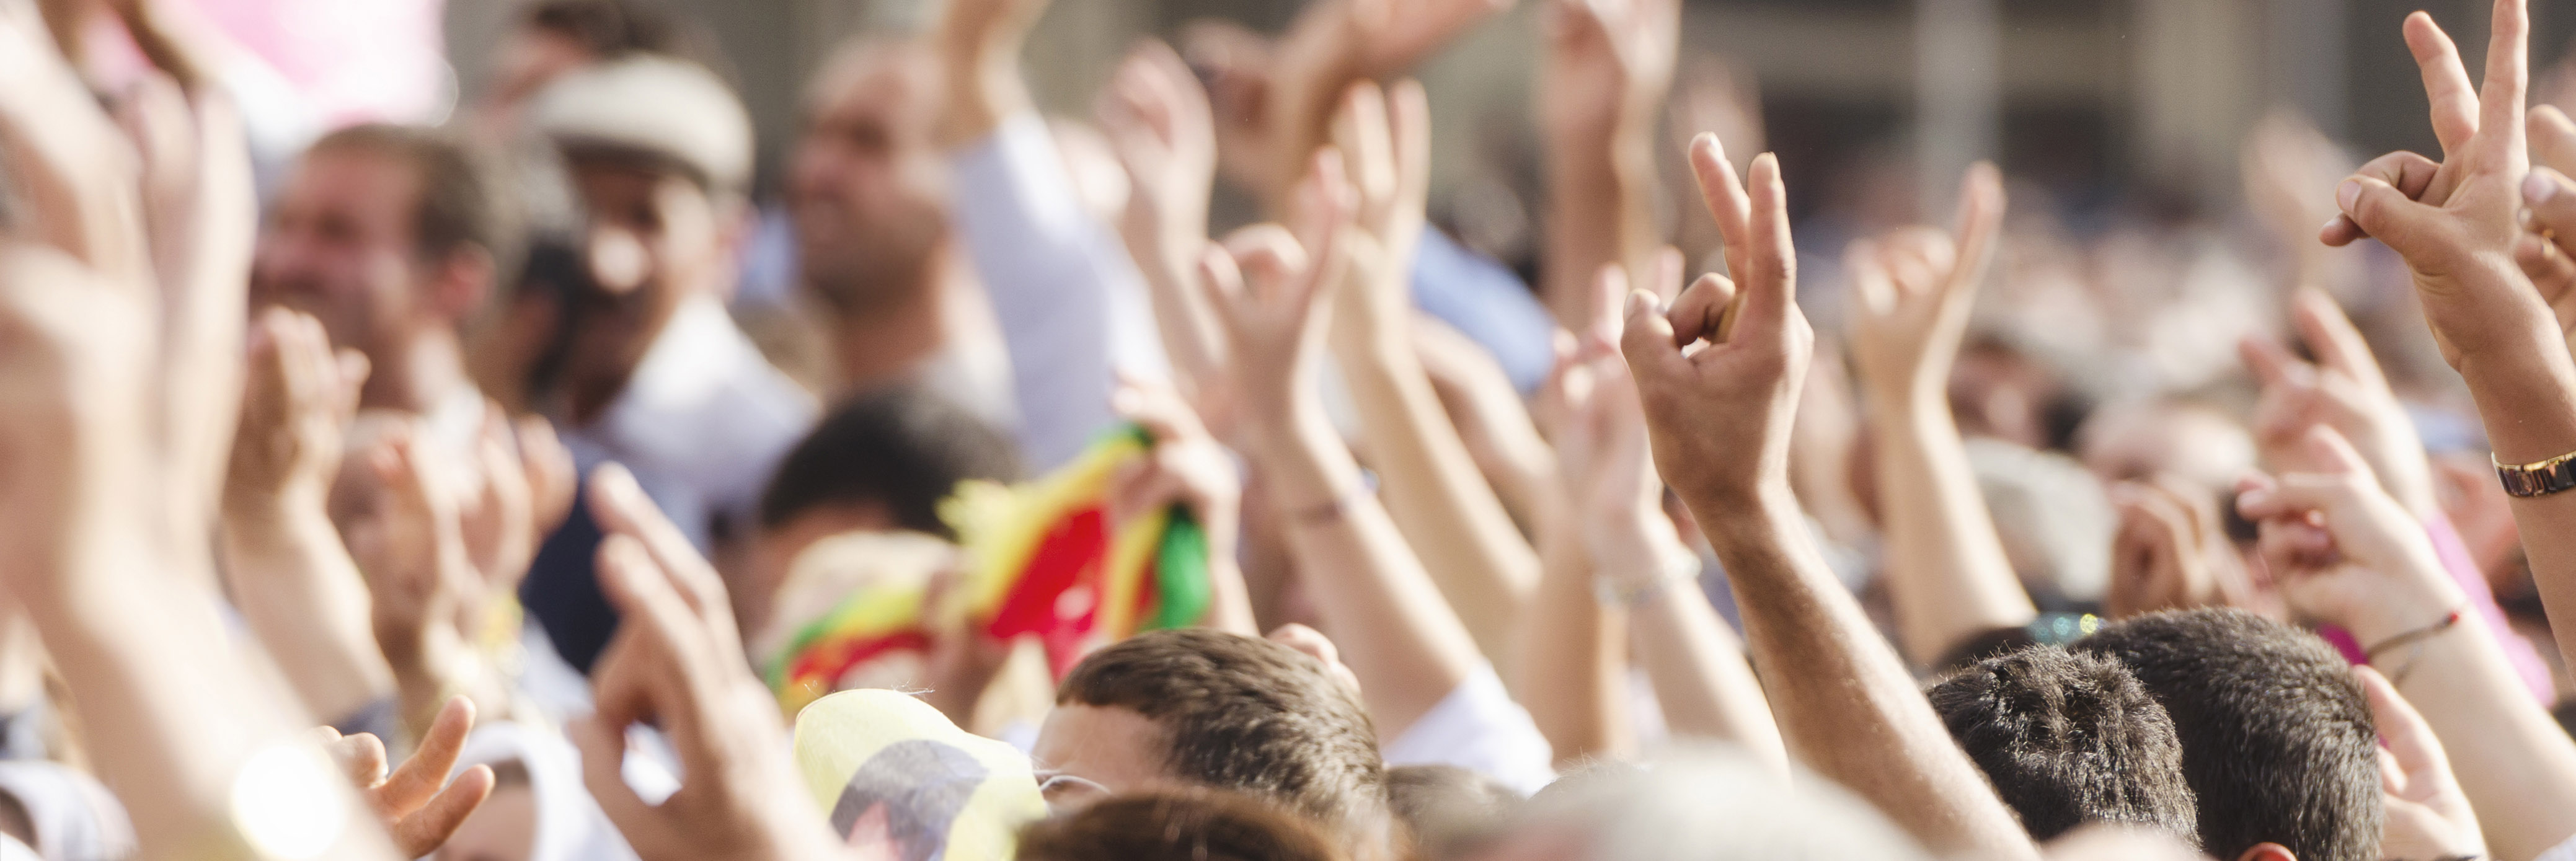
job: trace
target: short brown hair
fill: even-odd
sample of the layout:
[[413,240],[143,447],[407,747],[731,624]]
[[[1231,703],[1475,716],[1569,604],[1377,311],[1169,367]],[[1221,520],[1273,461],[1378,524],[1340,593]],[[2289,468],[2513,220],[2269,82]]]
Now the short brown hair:
[[1262,639],[1202,629],[1151,631],[1095,652],[1078,665],[1060,684],[1056,703],[1126,708],[1148,718],[1165,732],[1165,769],[1182,779],[1266,798],[1318,821],[1343,829],[1364,829],[1383,824],[1386,805],[1385,770],[1373,727],[1352,693],[1314,659],[1287,646]]
[[1023,861],[1343,861],[1347,856],[1321,830],[1293,815],[1249,797],[1214,789],[1193,788],[1110,798],[1069,815],[1034,823],[1021,834],[1017,857]]
[[479,249],[492,257],[495,273],[511,272],[517,258],[519,239],[516,215],[502,186],[466,144],[442,132],[429,128],[368,122],[343,128],[325,135],[309,148],[307,157],[326,152],[359,152],[395,159],[415,171],[421,185],[411,213],[415,253],[423,262],[438,262],[467,249]]

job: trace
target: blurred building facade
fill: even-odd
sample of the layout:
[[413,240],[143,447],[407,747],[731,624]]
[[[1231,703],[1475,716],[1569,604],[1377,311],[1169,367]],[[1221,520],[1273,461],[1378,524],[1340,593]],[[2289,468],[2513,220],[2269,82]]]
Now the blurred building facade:
[[[2273,107],[2294,107],[2330,135],[2366,151],[2431,147],[2423,95],[2398,29],[2418,0],[1688,0],[1684,55],[1719,54],[1751,73],[1760,86],[1763,124],[1792,177],[1811,172],[1844,173],[1863,160],[1905,161],[1935,206],[1958,167],[1974,157],[2001,157],[2010,171],[2072,196],[2150,194],[2193,207],[2227,206],[2236,192],[2236,148],[2254,120]],[[841,39],[860,31],[908,29],[927,19],[935,0],[643,0],[702,21],[728,55],[774,162],[792,131],[801,82]],[[1510,137],[1525,136],[1540,0],[1523,0],[1514,12],[1484,26],[1421,72],[1433,92],[1442,190],[1452,194],[1485,174],[1525,173]],[[1196,17],[1229,17],[1268,31],[1285,26],[1305,0],[1057,0],[1029,50],[1033,85],[1049,110],[1079,116],[1126,47],[1143,35],[1171,36]],[[458,82],[470,94],[496,35],[520,0],[447,0],[447,39]],[[2458,38],[2473,69],[2483,60],[2488,0],[2424,0],[2423,4]],[[2535,64],[2555,62],[2576,30],[2576,13],[2536,2]]]

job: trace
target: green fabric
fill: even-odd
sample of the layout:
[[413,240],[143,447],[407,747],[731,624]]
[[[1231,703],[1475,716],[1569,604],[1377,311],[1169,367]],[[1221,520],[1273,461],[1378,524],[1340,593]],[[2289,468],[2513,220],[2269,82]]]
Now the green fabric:
[[1205,530],[1187,510],[1175,505],[1159,543],[1154,561],[1157,595],[1153,613],[1139,624],[1138,631],[1181,628],[1196,624],[1203,618],[1212,600],[1212,592],[1209,580],[1209,545]]

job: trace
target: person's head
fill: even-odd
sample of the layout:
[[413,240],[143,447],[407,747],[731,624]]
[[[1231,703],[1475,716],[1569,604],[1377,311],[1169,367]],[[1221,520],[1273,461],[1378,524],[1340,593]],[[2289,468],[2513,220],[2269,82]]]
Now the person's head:
[[1052,804],[1071,806],[1105,796],[1173,786],[1203,786],[1248,793],[1314,819],[1362,842],[1385,831],[1386,777],[1374,730],[1351,689],[1330,675],[1319,661],[1288,646],[1261,639],[1199,628],[1142,633],[1089,655],[1063,680],[1032,752]]
[[1020,837],[1017,857],[1023,861],[1339,861],[1347,857],[1324,831],[1294,815],[1247,796],[1193,786],[1111,798],[1068,815],[1033,823]]
[[641,54],[569,72],[538,95],[533,111],[533,125],[559,147],[586,224],[581,244],[588,273],[582,321],[610,343],[576,343],[577,352],[611,352],[617,360],[632,361],[683,302],[700,297],[724,298],[733,288],[736,249],[748,226],[744,194],[752,169],[753,138],[747,113],[731,90],[705,67],[672,58]]
[[1447,765],[1406,765],[1387,768],[1388,798],[1391,812],[1412,840],[1416,857],[1428,861],[1462,858],[1506,823],[1508,815],[1523,802],[1511,789],[1490,778],[1463,768]]
[[336,345],[365,352],[380,372],[369,388],[374,391],[415,338],[427,335],[450,338],[491,292],[496,273],[512,256],[516,228],[497,186],[462,144],[434,130],[381,124],[351,126],[322,137],[301,156],[280,187],[256,248],[249,295],[254,306],[283,305],[315,316]]
[[911,42],[860,39],[843,46],[813,79],[805,98],[803,128],[796,147],[785,196],[797,231],[801,272],[820,300],[836,314],[854,316],[908,300],[927,288],[934,256],[947,231],[947,176],[943,152],[935,138],[941,88],[939,66],[928,48]]
[[2108,823],[2143,826],[2196,840],[2195,800],[2182,774],[2182,750],[2167,713],[2119,661],[2099,655],[2075,653],[2053,646],[2035,646],[1978,662],[1938,682],[1927,695],[1953,736],[2035,840],[2048,841],[2087,823]]
[[542,0],[527,6],[495,50],[489,100],[518,103],[561,75],[586,65],[639,53],[680,54],[679,29],[671,18],[653,6],[628,0]]
[[2167,474],[2177,475],[2214,490],[2226,489],[2255,466],[2254,441],[2243,425],[2212,407],[2188,401],[2159,398],[2113,404],[2095,411],[2075,435],[2079,458],[2105,483],[2144,480]]
[[1614,768],[1559,779],[1512,817],[1512,827],[1469,857],[1481,861],[1559,861],[1570,858],[1604,861],[1831,859],[1877,859],[1881,861],[1923,861],[1930,857],[1880,813],[1822,777],[1807,773],[1786,781],[1732,747],[1683,745],[1669,749],[1648,768]]
[[2377,860],[2383,814],[2375,730],[2362,691],[2339,653],[2314,635],[2238,610],[2203,609],[2149,614],[2114,623],[2069,646],[2074,651],[2111,657],[2124,664],[2169,715],[2181,745],[2183,774],[2197,800],[2202,849],[2224,861],[2260,858],[2270,861],[2370,861]]
[[[1012,481],[1021,473],[1015,444],[1007,434],[940,394],[918,385],[900,385],[856,396],[837,407],[782,459],[760,502],[758,551],[744,582],[734,583],[737,609],[764,606],[794,560],[819,539],[846,532],[904,530],[955,540],[954,532],[940,517],[938,507],[966,480]],[[759,627],[746,618],[745,631]]]

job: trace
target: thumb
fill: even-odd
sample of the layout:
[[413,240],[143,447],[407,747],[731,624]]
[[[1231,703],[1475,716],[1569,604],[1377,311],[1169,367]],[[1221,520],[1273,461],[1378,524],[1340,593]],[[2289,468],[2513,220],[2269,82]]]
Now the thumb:
[[1633,373],[1642,378],[1657,377],[1669,372],[1673,364],[1684,360],[1676,343],[1673,323],[1657,308],[1658,302],[1645,291],[1632,291],[1627,299],[1621,342],[1622,353]]
[[2398,189],[2375,177],[2353,175],[2338,186],[2337,199],[2339,210],[2367,234],[2407,257],[2429,251],[2426,242],[2436,211],[2434,207],[2410,199]]

